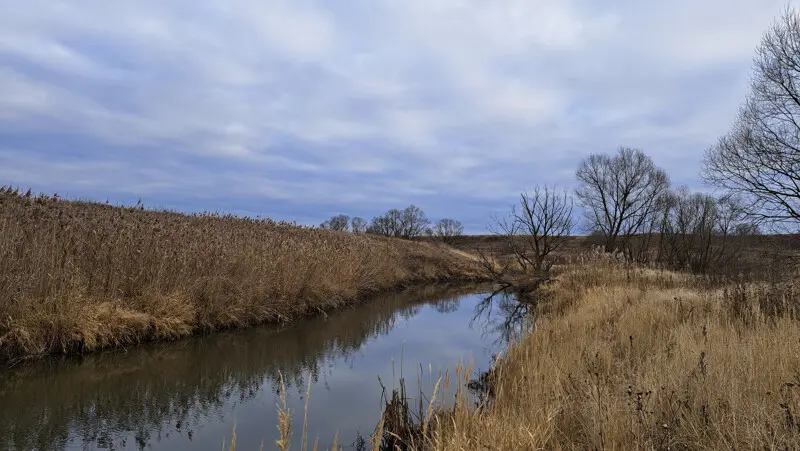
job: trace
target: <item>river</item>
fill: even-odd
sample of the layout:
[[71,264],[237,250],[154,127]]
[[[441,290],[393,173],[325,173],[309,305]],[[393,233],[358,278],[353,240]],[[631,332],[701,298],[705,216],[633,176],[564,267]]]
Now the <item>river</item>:
[[321,446],[330,444],[338,431],[341,446],[351,446],[359,435],[369,436],[382,412],[380,379],[389,389],[397,385],[401,370],[413,394],[420,379],[422,392],[430,393],[438,372],[462,361],[473,366],[473,375],[488,368],[494,356],[525,329],[525,311],[507,295],[487,300],[488,287],[453,287],[436,285],[379,296],[349,309],[309,318],[285,327],[263,327],[218,333],[169,343],[143,345],[134,348],[67,359],[52,358],[0,371],[0,449],[49,450],[96,449],[219,450],[236,425],[237,450],[258,450],[263,439],[265,449],[275,449],[277,412],[283,378],[287,405],[294,410],[292,449],[300,449],[306,389],[311,382],[308,406],[308,433],[311,444],[318,437]]

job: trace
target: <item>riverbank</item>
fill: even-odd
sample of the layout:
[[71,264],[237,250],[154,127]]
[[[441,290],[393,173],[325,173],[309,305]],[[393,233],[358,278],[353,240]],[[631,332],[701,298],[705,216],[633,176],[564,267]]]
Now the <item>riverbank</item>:
[[147,341],[176,339],[197,333],[276,322],[290,322],[300,317],[340,308],[382,291],[436,281],[480,281],[481,270],[469,256],[445,246],[306,228],[284,223],[213,214],[188,215],[42,197],[29,197],[4,189],[0,193],[0,364],[51,354],[83,353],[106,348],[128,346]]
[[644,268],[629,268],[610,259],[596,258],[561,269],[554,282],[543,290],[547,298],[537,309],[534,332],[500,358],[491,375],[490,402],[480,412],[467,405],[463,395],[460,407],[428,416],[426,438],[417,437],[415,449],[459,450],[466,449],[800,449],[800,321],[800,279],[794,267],[773,273],[772,279],[749,282],[723,282],[705,277]]
[[[132,347],[123,352],[97,352],[77,357],[52,357],[0,370],[0,450],[126,449],[132,445],[137,449],[183,451],[212,448],[218,451],[223,440],[236,424],[238,449],[248,450],[275,449],[277,413],[274,407],[281,393],[286,393],[287,405],[295,411],[295,449],[299,448],[306,392],[311,385],[308,434],[312,441],[318,437],[324,450],[338,432],[339,443],[347,447],[359,436],[372,430],[380,413],[381,388],[378,377],[391,387],[393,379],[392,358],[399,373],[402,367],[401,356],[406,359],[405,371],[414,371],[413,362],[429,362],[435,367],[447,366],[461,355],[474,355],[483,370],[491,363],[486,347],[495,350],[494,335],[484,335],[495,317],[483,315],[472,321],[474,308],[484,298],[474,293],[488,289],[481,285],[445,285],[431,284],[394,292],[382,293],[357,306],[302,319],[287,325],[263,326],[212,333],[173,342],[159,342]],[[340,414],[345,401],[348,415]]]

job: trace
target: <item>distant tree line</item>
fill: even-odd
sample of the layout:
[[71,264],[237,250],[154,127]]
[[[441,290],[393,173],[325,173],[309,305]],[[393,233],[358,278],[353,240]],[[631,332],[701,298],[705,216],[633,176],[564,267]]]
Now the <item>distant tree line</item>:
[[368,222],[360,217],[353,217],[343,214],[337,214],[320,224],[320,228],[342,232],[365,233],[383,236],[410,239],[426,235],[437,238],[445,242],[451,242],[453,238],[463,235],[463,226],[460,221],[449,218],[443,218],[434,223],[428,218],[422,209],[412,204],[402,210],[394,208],[379,216],[374,217]]

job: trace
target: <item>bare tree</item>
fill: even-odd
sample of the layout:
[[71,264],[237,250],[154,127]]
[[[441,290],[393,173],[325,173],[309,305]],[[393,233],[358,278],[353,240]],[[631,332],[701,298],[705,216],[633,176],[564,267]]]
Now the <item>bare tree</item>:
[[686,269],[698,272],[708,271],[712,265],[733,261],[738,255],[738,249],[731,245],[731,238],[744,230],[741,226],[744,222],[743,210],[734,198],[728,196],[717,198],[707,194],[691,192],[688,188],[682,187],[666,195],[667,200],[661,227],[661,237],[659,253],[662,262],[679,269]]
[[681,269],[703,270],[711,260],[711,253],[717,216],[716,203],[714,198],[708,195],[690,192],[687,188],[683,187],[667,196],[667,205],[661,230],[664,249],[663,255],[672,265]]
[[639,149],[620,147],[615,155],[593,154],[582,161],[576,172],[576,176],[580,184],[576,191],[580,204],[584,209],[587,224],[590,230],[600,232],[603,236],[605,249],[610,252],[621,248],[628,252],[631,239],[637,234],[651,235],[656,224],[662,198],[669,188],[669,180],[665,171],[655,166],[652,160]]
[[373,218],[367,230],[367,232],[379,235],[411,239],[410,238],[421,236],[430,223],[424,212],[418,207],[411,205],[403,210],[393,209],[387,211],[384,215]]
[[367,226],[367,221],[364,219],[358,216],[351,218],[351,228],[352,232],[357,234],[366,232]]
[[384,215],[373,217],[367,229],[367,232],[372,234],[393,237],[399,236],[401,216],[402,214],[398,209],[391,209],[384,214]]
[[463,226],[461,222],[450,218],[445,218],[436,222],[436,224],[428,230],[430,235],[437,238],[446,243],[452,242],[455,237],[463,235]]
[[[511,214],[507,217],[494,217],[490,231],[505,238],[506,245],[510,250],[518,269],[525,273],[547,273],[551,264],[547,258],[565,243],[572,231],[574,224],[572,215],[573,205],[572,199],[567,191],[544,186],[535,188],[532,193],[522,193],[518,205],[512,208]],[[496,278],[505,278],[502,274],[508,272],[509,268],[494,269]]]
[[411,205],[402,210],[400,230],[401,229],[400,236],[404,238],[411,238],[421,236],[430,223],[423,210],[415,205]]
[[350,219],[349,215],[339,214],[334,216],[320,224],[320,228],[336,231],[348,231],[349,229]]
[[745,101],[731,130],[706,152],[703,177],[710,184],[741,196],[747,200],[749,214],[752,219],[764,220],[773,224],[786,224],[797,225],[800,221],[800,13],[788,7],[781,18],[765,33],[754,60],[754,75],[751,81],[751,92]]

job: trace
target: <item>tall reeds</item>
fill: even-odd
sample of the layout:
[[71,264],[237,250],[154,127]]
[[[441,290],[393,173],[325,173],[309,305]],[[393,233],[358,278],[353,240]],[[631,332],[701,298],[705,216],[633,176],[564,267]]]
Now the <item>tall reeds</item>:
[[443,246],[320,230],[271,221],[208,213],[191,215],[110,206],[96,203],[64,201],[55,197],[33,196],[9,189],[0,189],[0,361],[57,353],[85,352],[101,348],[132,345],[147,340],[172,339],[203,331],[278,321],[290,321],[299,316],[336,308],[371,293],[417,282],[475,278],[480,274],[472,260]]

